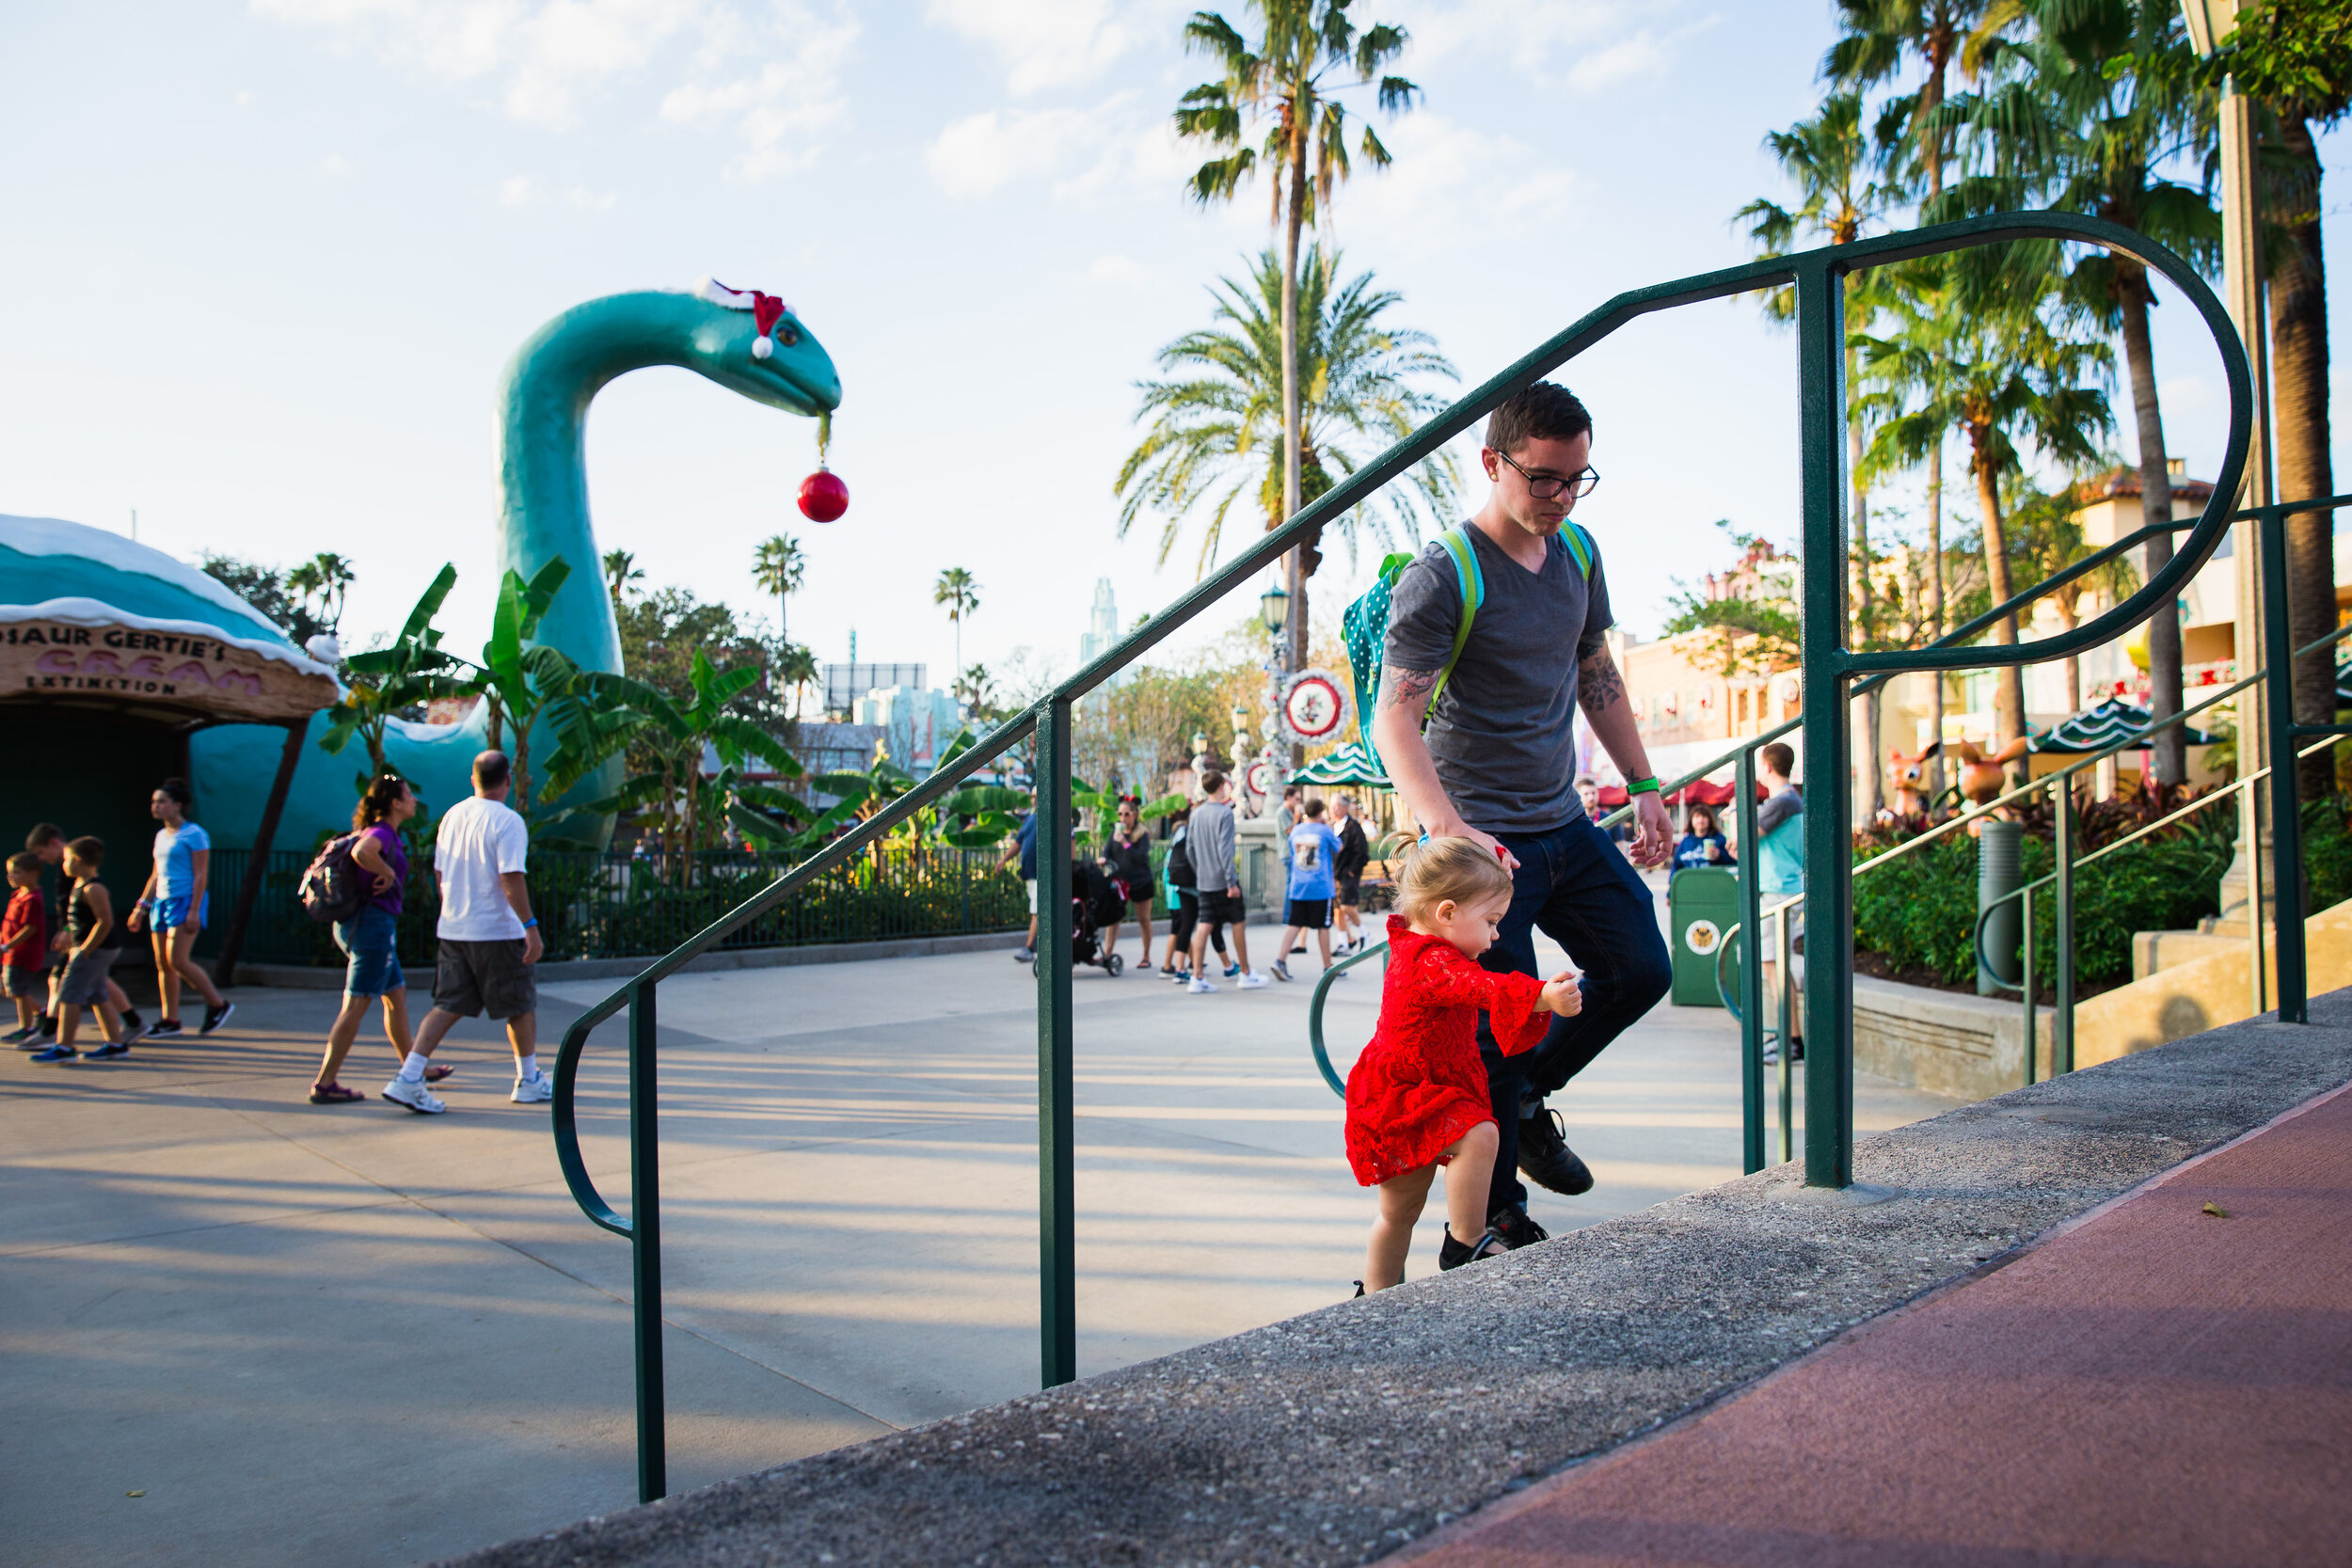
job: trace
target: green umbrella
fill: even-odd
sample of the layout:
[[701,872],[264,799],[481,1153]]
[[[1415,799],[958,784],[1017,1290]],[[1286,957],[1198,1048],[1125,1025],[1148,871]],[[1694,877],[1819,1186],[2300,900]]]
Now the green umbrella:
[[[2102,751],[2143,734],[2151,723],[2149,711],[2112,697],[2066,719],[2028,742],[2028,751],[2038,754],[2080,754]],[[2186,726],[2185,742],[2191,745],[2212,744],[2220,737]]]
[[1326,785],[1357,785],[1388,788],[1391,784],[1360,743],[1349,743],[1293,772],[1286,781],[1290,784]]

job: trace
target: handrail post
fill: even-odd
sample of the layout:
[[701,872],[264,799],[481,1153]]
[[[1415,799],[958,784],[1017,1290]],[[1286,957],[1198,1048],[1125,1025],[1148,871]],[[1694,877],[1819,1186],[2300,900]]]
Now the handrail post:
[[[1740,928],[1743,935],[1740,988],[1740,999],[1743,1170],[1751,1174],[1763,1168],[1766,1163],[1762,956],[1755,773],[1755,747],[1740,750],[1736,770]],[[1787,1051],[1784,1022],[1783,1053]]]
[[[2021,987],[2023,997],[2024,1084],[2029,1085],[2036,1082],[2038,978],[2034,964],[2034,913],[2032,886],[2028,883],[2019,895],[2025,941],[2021,963]],[[2053,1056],[2055,1061],[2057,1048],[2053,1040]]]
[[[2074,929],[2073,890],[2073,863],[2077,827],[2071,778],[2062,774],[2058,784],[2054,832],[2056,883],[2055,890],[2056,994],[2052,1035],[2052,1077],[2073,1072],[2074,1069]],[[2026,942],[2030,952],[2034,934],[2029,917],[2026,923]]]
[[1777,1003],[1780,1047],[1778,1067],[1780,1153],[1783,1164],[1794,1160],[1794,1027],[1796,1021],[1793,944],[1789,908],[1784,905],[1774,917],[1774,940],[1778,964]]
[[[1804,752],[1807,787],[1804,863],[1814,870],[1804,907],[1810,954],[1804,990],[1806,1185],[1837,1189],[1852,1184],[1851,987],[1851,812],[1849,652],[1844,648],[1849,594],[1848,574],[1840,567],[1804,574]],[[1804,559],[1840,564],[1849,558],[1843,462],[1848,414],[1843,381],[1843,274],[1827,256],[1794,268],[1800,380],[1800,455]]]
[[[2282,507],[2261,508],[2259,526],[2264,580],[2265,657],[2271,677],[2265,712],[2270,776],[2273,850],[2271,891],[2275,910],[2276,999],[2280,1022],[2308,1022],[2303,873],[2300,836],[2298,764],[2293,706],[2293,669]],[[2260,929],[2259,902],[2251,916]]]
[[1073,807],[1072,793],[1073,705],[1067,697],[1048,701],[1038,723],[1035,854],[1038,876],[1038,941],[1034,962],[1038,989],[1041,1343],[1041,1385],[1048,1388],[1075,1380],[1073,1087],[1072,878]]
[[639,986],[631,995],[628,1034],[632,1274],[636,1373],[638,1472],[641,1503],[650,1503],[666,1496],[666,1433],[662,1334],[656,1049],[656,987],[649,983]]

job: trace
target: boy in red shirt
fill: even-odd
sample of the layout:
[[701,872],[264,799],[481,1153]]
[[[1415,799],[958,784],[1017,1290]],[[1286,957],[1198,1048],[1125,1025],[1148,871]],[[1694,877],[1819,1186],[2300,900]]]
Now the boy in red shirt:
[[43,864],[39,855],[25,850],[9,858],[7,879],[14,890],[0,919],[0,991],[14,1000],[20,1027],[5,1042],[17,1045],[37,1038],[42,1013],[40,998],[43,993],[43,972],[48,951],[46,910],[39,888]]

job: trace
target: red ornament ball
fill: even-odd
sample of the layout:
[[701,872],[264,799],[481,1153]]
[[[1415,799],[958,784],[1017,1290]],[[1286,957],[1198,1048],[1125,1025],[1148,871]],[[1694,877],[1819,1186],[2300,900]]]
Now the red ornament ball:
[[798,505],[804,515],[818,523],[831,523],[845,515],[849,502],[849,493],[844,482],[829,470],[821,468],[803,481],[798,493]]

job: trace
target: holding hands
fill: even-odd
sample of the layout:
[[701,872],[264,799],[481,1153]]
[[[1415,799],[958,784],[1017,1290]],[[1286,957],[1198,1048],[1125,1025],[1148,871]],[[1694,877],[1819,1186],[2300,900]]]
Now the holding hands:
[[1563,1017],[1573,1017],[1581,1012],[1582,1002],[1580,973],[1569,969],[1550,977],[1544,985],[1537,1006],[1538,1011],[1549,1011]]

